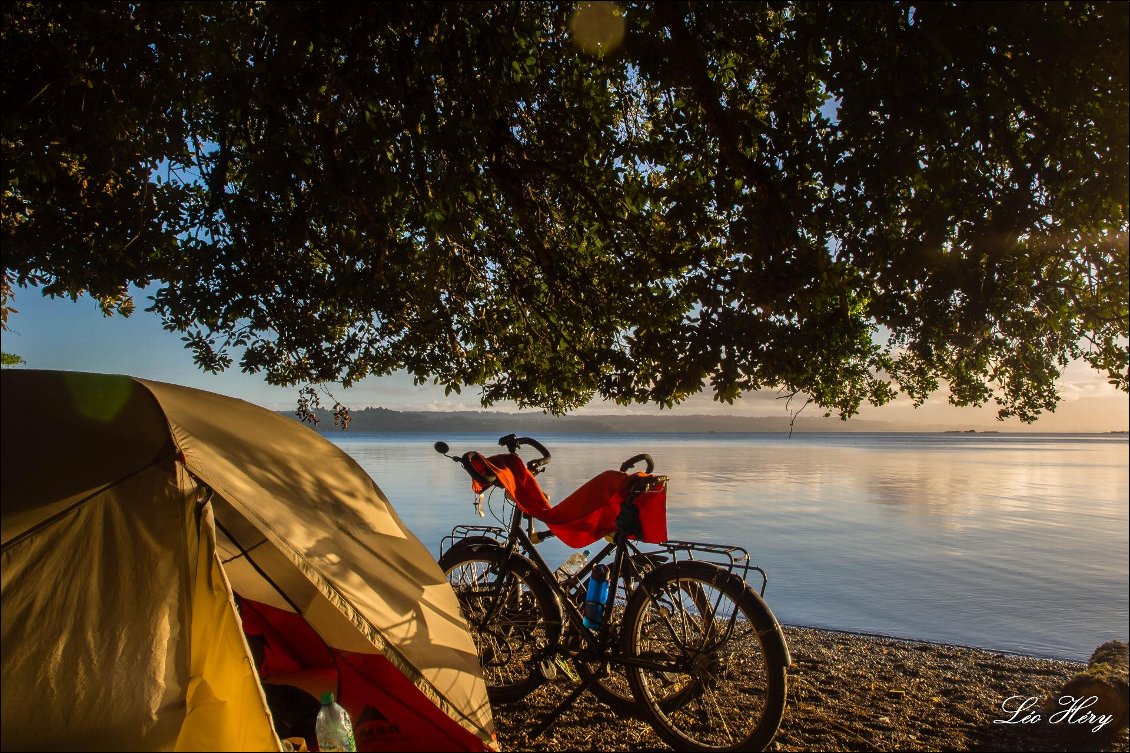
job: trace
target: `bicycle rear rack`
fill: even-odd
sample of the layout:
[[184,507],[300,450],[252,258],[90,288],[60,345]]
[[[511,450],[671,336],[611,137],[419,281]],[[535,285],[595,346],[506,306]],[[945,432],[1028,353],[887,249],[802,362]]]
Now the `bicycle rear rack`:
[[[763,597],[767,586],[767,575],[763,569],[750,563],[750,555],[744,547],[696,542],[670,540],[657,545],[669,553],[672,561],[700,561],[719,566],[749,583],[750,573],[757,572],[762,581],[758,592]],[[460,524],[454,527],[451,534],[441,539],[440,556],[458,541],[475,536],[489,538],[504,546],[507,542],[509,533],[505,528],[494,526]]]
[[493,539],[502,544],[506,543],[508,535],[508,530],[497,526],[471,525],[460,524],[454,527],[451,534],[442,539],[440,545],[440,555],[442,556],[445,551],[459,541],[472,536],[479,536]]
[[669,552],[673,561],[701,561],[716,565],[736,575],[748,584],[751,571],[758,573],[762,581],[759,593],[763,597],[767,584],[767,576],[763,569],[750,563],[749,553],[743,547],[695,542],[669,540],[659,545]]

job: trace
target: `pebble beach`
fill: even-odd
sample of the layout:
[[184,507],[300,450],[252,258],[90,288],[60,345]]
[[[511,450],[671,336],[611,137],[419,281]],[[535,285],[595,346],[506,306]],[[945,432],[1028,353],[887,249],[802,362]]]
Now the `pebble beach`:
[[[1126,728],[1112,735],[1109,726],[1095,734],[1088,725],[993,723],[1012,716],[1004,706],[1011,697],[1014,705],[1034,696],[1040,706],[1057,695],[1062,686],[1086,665],[1073,662],[1015,655],[964,647],[798,627],[784,627],[793,662],[788,675],[788,700],[784,719],[770,751],[1024,751],[1130,751]],[[518,704],[495,707],[495,718],[502,750],[654,750],[666,747],[645,721],[617,716],[586,692],[543,736],[532,740],[527,735],[564,697],[572,686],[559,682],[546,684]]]

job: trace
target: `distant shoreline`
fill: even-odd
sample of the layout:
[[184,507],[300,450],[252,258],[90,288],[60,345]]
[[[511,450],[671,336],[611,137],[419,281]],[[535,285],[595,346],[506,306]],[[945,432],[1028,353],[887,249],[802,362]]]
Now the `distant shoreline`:
[[[449,435],[458,433],[541,434],[753,434],[762,433],[787,434],[838,433],[849,434],[883,433],[888,434],[1004,435],[1125,436],[1130,436],[1128,430],[1097,430],[1090,432],[1055,432],[1036,429],[927,426],[905,429],[893,428],[890,422],[852,419],[846,422],[831,418],[803,416],[797,418],[766,416],[753,417],[714,415],[579,415],[555,416],[533,413],[512,413],[481,411],[398,411],[381,408],[367,408],[351,412],[351,423],[345,434],[380,433],[432,433]],[[332,412],[319,410],[315,412],[320,422],[314,429],[328,435],[339,435],[342,431],[334,425]],[[279,411],[280,415],[297,420],[293,411]]]

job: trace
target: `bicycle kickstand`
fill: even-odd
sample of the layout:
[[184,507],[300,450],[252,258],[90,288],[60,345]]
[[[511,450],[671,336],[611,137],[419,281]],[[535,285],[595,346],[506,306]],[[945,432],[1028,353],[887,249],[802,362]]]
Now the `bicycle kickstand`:
[[571,692],[564,700],[547,715],[546,719],[535,728],[528,739],[531,741],[536,739],[546,732],[558,719],[564,710],[574,704],[581,694],[588,690],[606,675],[608,669],[604,668],[595,673]]

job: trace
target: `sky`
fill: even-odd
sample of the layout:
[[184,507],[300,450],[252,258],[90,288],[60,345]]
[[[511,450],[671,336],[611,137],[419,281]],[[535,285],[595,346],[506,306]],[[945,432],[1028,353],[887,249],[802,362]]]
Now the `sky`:
[[[104,317],[94,301],[85,296],[76,301],[44,298],[37,290],[17,289],[8,331],[2,334],[3,351],[19,354],[31,368],[118,373],[194,387],[240,398],[273,410],[294,410],[298,387],[272,387],[259,375],[243,374],[236,366],[218,375],[199,371],[177,334],[165,331],[156,315],[143,310],[148,304],[143,293],[135,296],[137,309],[131,317]],[[905,397],[878,408],[864,405],[855,421],[884,421],[883,428],[891,431],[977,430],[1059,432],[1096,432],[1125,431],[1130,425],[1130,397],[1107,384],[1105,377],[1081,362],[1069,366],[1058,384],[1061,402],[1056,411],[1029,425],[1014,420],[998,422],[993,408],[959,408],[949,405],[941,392],[916,410]],[[369,378],[348,390],[331,387],[334,396],[353,410],[374,406],[406,411],[483,410],[475,386],[445,397],[442,386],[414,385],[409,375],[401,373],[379,378]],[[670,411],[678,415],[719,414],[734,416],[788,416],[786,405],[773,390],[747,394],[732,406],[714,402],[708,393],[698,394]],[[579,414],[635,413],[656,414],[660,409],[650,406],[624,407],[598,400],[579,410]],[[819,417],[822,411],[811,405],[799,415]],[[499,403],[489,410],[517,411],[516,405]]]

